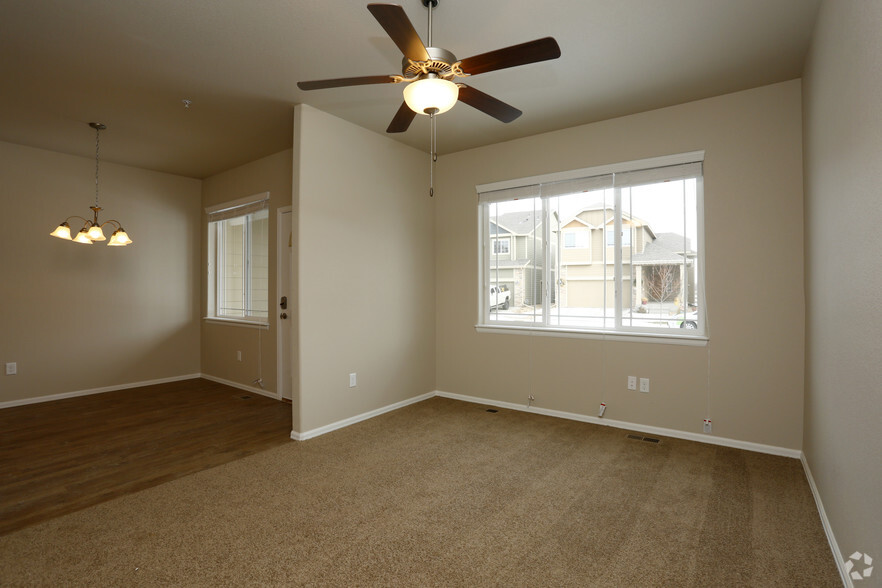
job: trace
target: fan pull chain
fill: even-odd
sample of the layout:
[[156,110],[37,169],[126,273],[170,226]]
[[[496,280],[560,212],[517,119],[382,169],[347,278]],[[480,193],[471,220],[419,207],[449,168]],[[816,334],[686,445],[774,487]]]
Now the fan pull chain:
[[429,151],[430,155],[430,189],[429,191],[430,197],[434,197],[434,164],[437,159],[436,144],[436,125],[435,114],[429,114],[430,120],[430,147]]

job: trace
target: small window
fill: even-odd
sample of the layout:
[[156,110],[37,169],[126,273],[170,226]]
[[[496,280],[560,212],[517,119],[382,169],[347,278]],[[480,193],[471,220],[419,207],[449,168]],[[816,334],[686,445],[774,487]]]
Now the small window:
[[258,200],[250,198],[213,207],[208,209],[208,317],[223,319],[266,323],[268,318],[268,280],[269,276],[268,251],[269,229],[267,202],[268,194]]
[[510,255],[510,238],[500,238],[493,241],[493,253],[496,255]]
[[566,231],[563,233],[564,239],[564,248],[571,249],[583,249],[588,247],[589,239],[589,230],[578,230],[576,231]]
[[[622,247],[631,247],[631,232],[630,227],[623,226],[622,235]],[[609,228],[606,232],[606,243],[607,247],[616,247],[615,238],[615,233],[613,229]]]

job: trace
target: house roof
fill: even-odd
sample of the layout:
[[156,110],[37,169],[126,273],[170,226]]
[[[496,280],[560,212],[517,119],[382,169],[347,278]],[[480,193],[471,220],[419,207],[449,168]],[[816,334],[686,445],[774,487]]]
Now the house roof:
[[[560,224],[564,228],[574,221],[579,222],[592,229],[601,227],[592,225],[579,218],[582,213],[606,210],[613,211],[613,206],[606,206],[602,204],[598,204],[582,208],[574,214],[570,216],[568,220]],[[623,212],[622,216],[624,220],[631,221],[647,230],[654,239],[656,236],[650,224],[639,218]],[[614,223],[614,217],[611,215],[606,221],[607,225]]]
[[541,221],[534,227],[534,222],[535,213],[532,211],[524,211],[520,212],[513,212],[501,214],[490,220],[490,225],[491,235],[497,230],[493,227],[498,223],[500,235],[506,232],[518,235],[527,235],[533,232],[536,226],[541,225]]
[[632,255],[631,262],[636,265],[681,264],[684,258],[683,252],[690,258],[696,253],[691,249],[691,244],[687,238],[684,245],[684,236],[674,233],[659,233],[653,241],[647,243],[642,253]]

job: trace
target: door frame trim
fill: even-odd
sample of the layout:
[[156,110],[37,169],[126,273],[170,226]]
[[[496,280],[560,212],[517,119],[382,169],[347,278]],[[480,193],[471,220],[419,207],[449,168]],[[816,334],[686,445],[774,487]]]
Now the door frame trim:
[[[276,301],[281,299],[283,288],[281,277],[283,273],[282,268],[283,259],[287,256],[282,254],[287,246],[283,238],[285,231],[283,225],[283,219],[289,214],[290,226],[288,227],[293,237],[293,207],[289,205],[276,210],[277,225],[276,230],[277,241],[276,246]],[[279,315],[279,302],[275,302],[277,332],[276,341],[277,391],[276,395],[279,400],[283,400],[283,385],[284,361],[291,362],[292,358],[283,358],[282,331],[282,320]],[[290,301],[291,295],[289,291],[289,303],[287,311],[290,319],[292,310]],[[293,402],[293,383],[291,383],[292,398]],[[290,291],[290,282],[287,287]],[[292,244],[292,256],[293,256],[293,242]],[[288,260],[293,262],[293,257]],[[289,272],[289,278],[293,277]]]

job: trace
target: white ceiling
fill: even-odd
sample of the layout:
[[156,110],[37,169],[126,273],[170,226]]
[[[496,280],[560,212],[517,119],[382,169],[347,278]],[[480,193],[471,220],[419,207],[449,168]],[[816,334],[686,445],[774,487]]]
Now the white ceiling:
[[[90,157],[94,155],[94,131],[86,126],[92,120],[109,126],[102,136],[102,160],[201,178],[290,147],[292,139],[293,104],[304,103],[382,134],[401,102],[402,85],[390,84],[302,92],[295,85],[300,80],[400,73],[401,54],[360,0],[0,0],[0,140]],[[523,116],[506,125],[462,103],[438,118],[438,150],[442,154],[800,77],[820,0],[508,0],[504,1],[442,0],[433,14],[433,42],[463,58],[542,37],[555,36],[562,50],[561,59],[474,76],[467,83],[524,111]],[[418,116],[408,131],[391,137],[422,150],[428,145],[428,117]],[[420,0],[398,0],[425,41],[427,11]]]

